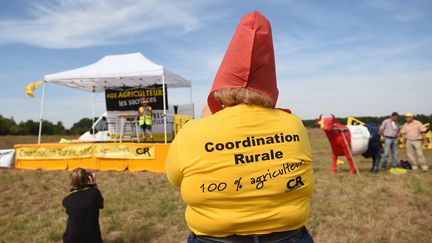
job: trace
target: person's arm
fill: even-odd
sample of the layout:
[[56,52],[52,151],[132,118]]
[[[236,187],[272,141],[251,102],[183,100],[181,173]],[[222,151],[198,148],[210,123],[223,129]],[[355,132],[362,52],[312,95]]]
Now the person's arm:
[[401,130],[401,133],[403,137],[403,144],[406,144],[407,139],[406,138],[406,124],[404,124]]
[[422,142],[425,147],[427,144],[426,130],[424,128],[422,123],[420,123],[419,128],[422,138]]
[[142,107],[138,108],[137,112],[138,116],[141,116],[143,112],[141,109],[141,108]]
[[175,142],[179,139],[174,139],[169,148],[166,161],[166,173],[168,180],[171,184],[175,186],[180,187],[183,179],[183,175],[180,169],[178,154],[177,149],[177,142]]
[[386,124],[386,120],[384,120],[381,125],[380,128],[380,135],[383,136],[384,136],[384,129]]

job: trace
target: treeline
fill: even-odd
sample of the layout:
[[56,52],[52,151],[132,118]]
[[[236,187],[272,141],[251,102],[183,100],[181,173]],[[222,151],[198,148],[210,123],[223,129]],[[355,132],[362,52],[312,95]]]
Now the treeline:
[[[0,115],[0,135],[38,135],[39,127],[39,122],[37,121],[29,120],[16,123],[13,118],[7,118]],[[42,135],[80,135],[84,133],[90,129],[92,125],[92,120],[89,118],[83,118],[75,123],[73,125],[70,129],[66,129],[61,121],[59,121],[55,124],[49,121],[44,120],[43,123]],[[359,120],[366,123],[370,123],[381,124],[384,119],[388,118],[388,116],[382,117],[376,117],[366,116],[364,117],[354,117]],[[432,117],[421,114],[413,117],[423,123],[429,123]],[[307,127],[318,127],[315,120],[303,120],[304,125]],[[343,124],[346,124],[347,118],[336,118],[337,121]],[[405,123],[403,116],[399,116],[399,122],[401,125]]]
[[[367,116],[361,117],[354,117],[357,119],[365,123],[375,123],[375,124],[379,125],[383,122],[382,121],[388,118],[389,118],[389,116],[377,117]],[[416,114],[413,118],[423,123],[427,123],[431,122],[431,118],[432,116],[428,116],[421,114],[417,115]],[[303,120],[304,125],[307,127],[320,127],[316,124],[317,120],[316,120]],[[405,123],[405,119],[402,113],[401,115],[400,113],[398,121],[400,125]],[[340,118],[336,117],[337,121],[343,124],[346,124],[347,120],[347,118]],[[328,116],[324,116],[324,118],[330,117]]]
[[[84,133],[90,129],[92,125],[92,120],[89,118],[84,118],[73,124],[73,125],[70,129],[66,129],[61,121],[59,121],[55,124],[49,121],[44,120],[42,123],[42,135],[79,135]],[[31,120],[23,121],[18,123],[12,118],[7,118],[0,115],[0,135],[38,135],[39,129],[39,122]]]

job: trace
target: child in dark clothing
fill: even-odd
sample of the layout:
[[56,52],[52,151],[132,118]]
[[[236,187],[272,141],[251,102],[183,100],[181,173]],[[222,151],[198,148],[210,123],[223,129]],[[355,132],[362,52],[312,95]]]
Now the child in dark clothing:
[[63,240],[65,243],[72,242],[76,243],[80,242],[93,243],[103,242],[101,236],[99,221],[99,209],[102,209],[104,200],[101,193],[97,187],[95,181],[95,175],[81,168],[77,168],[72,171],[71,176],[71,184],[72,188],[70,194],[63,199],[62,203],[66,210],[68,217],[66,231],[63,236]]

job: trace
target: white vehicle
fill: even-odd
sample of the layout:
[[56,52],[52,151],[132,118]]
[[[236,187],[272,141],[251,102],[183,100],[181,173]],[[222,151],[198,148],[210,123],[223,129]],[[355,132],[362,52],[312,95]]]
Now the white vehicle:
[[85,142],[106,142],[110,141],[110,135],[108,127],[107,113],[106,111],[103,115],[98,118],[90,129],[79,137],[79,140]]
[[[133,141],[133,140],[143,136],[143,132],[137,123],[136,111],[128,111],[126,112],[106,112],[98,118],[90,129],[79,137],[79,140],[85,142],[96,142],[125,141]],[[179,114],[188,115],[193,117],[193,104],[170,106],[167,112],[167,133],[172,139],[173,127],[173,120],[174,114]],[[163,121],[163,110],[153,110],[153,120],[152,131],[156,139],[158,135],[163,136],[164,132]]]

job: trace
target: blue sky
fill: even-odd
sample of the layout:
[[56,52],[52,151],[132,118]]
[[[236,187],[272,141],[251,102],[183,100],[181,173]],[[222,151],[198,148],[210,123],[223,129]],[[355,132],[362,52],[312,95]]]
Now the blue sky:
[[[303,119],[311,119],[323,114],[333,113],[337,116],[378,116],[387,115],[393,111],[431,114],[432,74],[432,0],[349,0],[290,0],[245,1],[211,0],[207,1],[103,0],[49,0],[1,0],[0,8],[0,114],[20,121],[29,119],[38,120],[41,94],[41,88],[35,91],[36,98],[26,97],[24,90],[28,83],[43,79],[43,75],[72,69],[93,63],[106,55],[140,52],[156,63],[160,64],[192,81],[194,102],[197,112],[203,107],[218,67],[238,22],[243,15],[254,10],[262,12],[272,24],[278,82],[280,94],[277,107],[289,108]],[[61,121],[68,127],[81,118],[91,116],[91,93],[48,83],[44,117],[52,122]],[[180,104],[189,102],[187,90],[169,90],[170,102]],[[104,112],[103,94],[97,95],[96,115]]]

